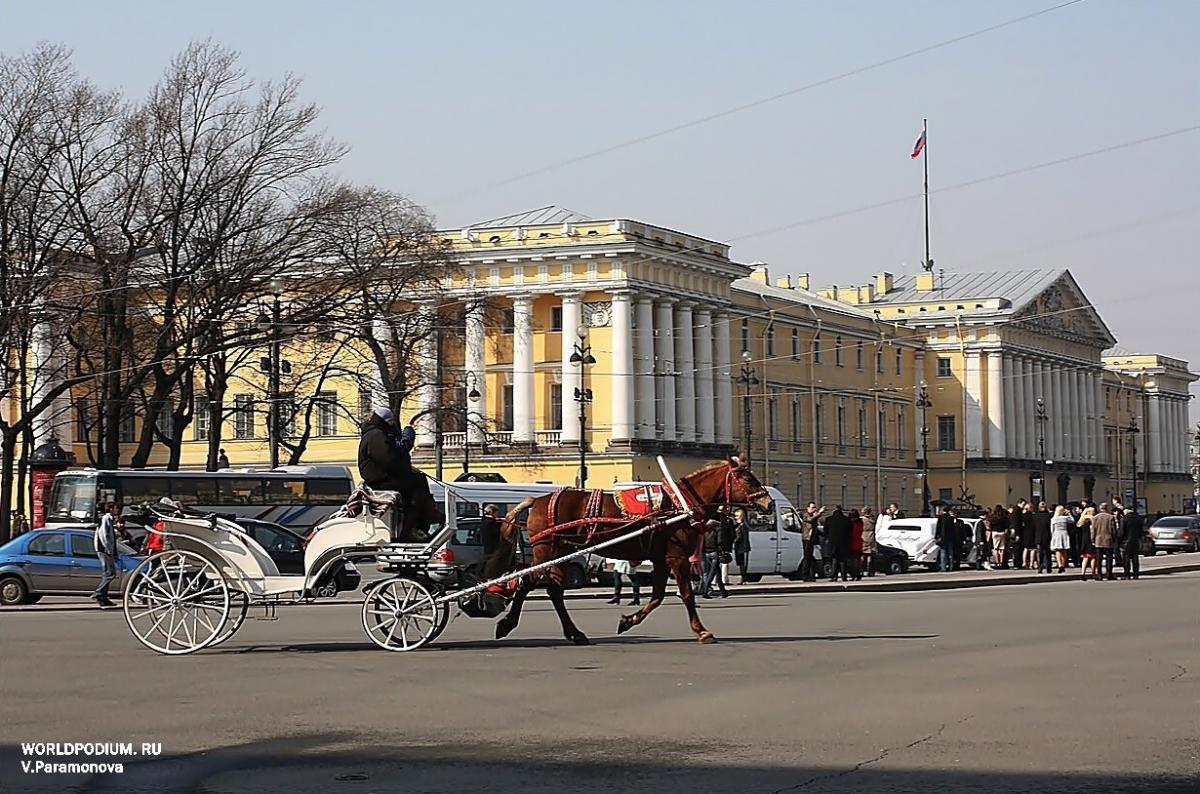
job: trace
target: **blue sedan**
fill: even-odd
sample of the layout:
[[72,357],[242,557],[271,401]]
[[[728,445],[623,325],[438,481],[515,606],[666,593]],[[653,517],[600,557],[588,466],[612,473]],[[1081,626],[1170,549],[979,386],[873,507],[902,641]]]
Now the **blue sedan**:
[[[98,586],[101,576],[101,563],[95,552],[93,531],[87,530],[37,530],[19,536],[0,547],[0,606],[37,603],[45,595],[75,596],[88,595]],[[141,562],[133,549],[123,543],[119,543],[116,580],[110,585],[110,595],[117,596],[122,592],[127,575]]]

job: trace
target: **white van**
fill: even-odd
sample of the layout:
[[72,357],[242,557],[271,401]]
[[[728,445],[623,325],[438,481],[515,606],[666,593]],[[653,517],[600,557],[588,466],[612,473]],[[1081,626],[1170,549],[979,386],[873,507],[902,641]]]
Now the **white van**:
[[[917,517],[892,520],[876,532],[877,543],[901,549],[906,552],[912,563],[933,567],[939,566],[940,545],[935,541],[937,517]],[[961,518],[956,519],[967,526],[967,538],[961,549],[960,559],[967,556],[974,544],[973,540],[980,518]]]
[[[751,549],[748,560],[747,581],[758,581],[765,575],[774,574],[794,577],[798,573],[803,556],[801,525],[795,508],[785,495],[776,488],[767,485],[766,489],[774,501],[775,507],[773,514],[764,514],[751,510],[748,516]],[[603,568],[611,569],[611,561],[596,555],[590,555],[588,567],[589,573],[596,578]],[[619,483],[613,486],[614,491],[642,485],[658,485],[658,483],[640,483]],[[638,569],[639,574],[648,575],[652,568],[650,562],[643,562]],[[728,567],[731,575],[742,575],[735,561]]]

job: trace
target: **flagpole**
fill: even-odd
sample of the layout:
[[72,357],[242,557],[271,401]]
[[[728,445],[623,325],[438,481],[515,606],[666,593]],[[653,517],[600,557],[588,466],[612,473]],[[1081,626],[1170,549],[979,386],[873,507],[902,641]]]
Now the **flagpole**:
[[927,134],[927,119],[923,119],[923,130],[922,137],[924,141],[922,151],[924,170],[924,217],[925,251],[924,269],[932,273],[933,265],[930,255],[929,205],[928,139]]

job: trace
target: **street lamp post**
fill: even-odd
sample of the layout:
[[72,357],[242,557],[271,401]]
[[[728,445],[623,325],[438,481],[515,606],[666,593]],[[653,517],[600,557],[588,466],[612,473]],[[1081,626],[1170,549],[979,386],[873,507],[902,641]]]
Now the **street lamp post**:
[[750,351],[742,351],[742,364],[739,376],[734,380],[742,386],[744,391],[743,404],[743,425],[745,464],[750,466],[753,435],[752,430],[752,420],[751,387],[757,385],[759,381],[751,365],[752,357]]
[[1046,468],[1045,441],[1046,425],[1049,420],[1043,398],[1039,397],[1036,401],[1036,409],[1035,420],[1037,424],[1038,432],[1039,464],[1039,492],[1035,501],[1041,501],[1045,499]]
[[463,407],[463,474],[469,474],[470,458],[469,430],[470,424],[470,404],[479,400],[481,395],[477,388],[477,376],[475,372],[469,370],[465,375],[465,385],[467,390],[464,396]]
[[596,361],[587,342],[587,328],[581,325],[576,330],[577,340],[574,344],[574,349],[568,361],[573,364],[581,367],[580,380],[580,386],[574,388],[574,400],[578,403],[580,428],[579,443],[579,465],[578,486],[581,490],[586,487],[587,474],[586,457],[587,448],[586,441],[586,409],[593,399],[592,389],[584,387],[584,381],[587,366],[595,365]]
[[921,419],[922,477],[922,515],[926,517],[930,515],[929,483],[928,478],[929,473],[928,456],[928,437],[930,432],[927,420],[927,410],[933,406],[928,394],[927,383],[922,379],[919,384],[919,390],[916,405],[921,411]]
[[1137,436],[1139,429],[1137,422],[1136,417],[1131,417],[1129,425],[1123,431],[1129,433],[1131,438],[1131,459],[1132,475],[1131,479],[1132,501],[1131,507],[1135,513],[1138,512],[1138,506],[1137,485],[1138,479],[1137,456]]
[[272,279],[268,285],[273,298],[270,317],[261,314],[258,319],[259,329],[270,333],[269,350],[267,358],[260,362],[260,368],[268,373],[268,412],[267,423],[270,469],[279,467],[280,447],[280,412],[279,408],[280,396],[281,350],[281,299],[283,292],[283,282],[279,279]]

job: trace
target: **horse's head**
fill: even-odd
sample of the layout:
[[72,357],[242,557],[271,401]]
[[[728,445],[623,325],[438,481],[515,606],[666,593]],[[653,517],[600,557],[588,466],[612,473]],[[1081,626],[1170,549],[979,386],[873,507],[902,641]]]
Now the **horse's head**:
[[774,501],[764,486],[753,473],[750,468],[738,459],[732,459],[729,464],[729,469],[726,479],[726,501],[731,504],[749,504],[759,511],[765,513],[770,513],[774,508]]

